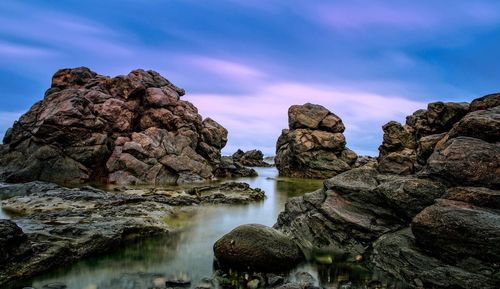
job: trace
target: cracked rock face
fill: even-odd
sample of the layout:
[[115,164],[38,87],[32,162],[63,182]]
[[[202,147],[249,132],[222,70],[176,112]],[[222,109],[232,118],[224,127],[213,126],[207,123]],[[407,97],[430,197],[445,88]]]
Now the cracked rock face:
[[346,142],[343,133],[345,129],[343,122],[339,117],[320,105],[307,103],[303,105],[294,105],[290,107],[288,112],[289,122],[289,129],[284,129],[277,142],[275,162],[281,176],[287,176],[313,178],[328,178],[350,169],[357,159],[357,155],[346,147]]
[[110,77],[99,75],[87,68],[60,69],[53,77],[51,87],[46,91],[44,99],[33,105],[7,132],[4,139],[4,145],[0,147],[0,179],[12,182],[23,182],[35,180],[51,181],[62,184],[92,182],[107,182],[119,184],[163,184],[200,182],[212,179],[214,167],[219,163],[221,150],[227,142],[227,130],[210,118],[203,119],[193,104],[179,99],[185,92],[154,71],[135,70],[124,76]]

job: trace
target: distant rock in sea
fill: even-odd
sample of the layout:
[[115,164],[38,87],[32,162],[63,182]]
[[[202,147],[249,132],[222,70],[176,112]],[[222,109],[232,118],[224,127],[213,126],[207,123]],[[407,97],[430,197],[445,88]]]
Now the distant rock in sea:
[[112,78],[100,75],[84,67],[60,70],[53,75],[51,87],[46,91],[44,99],[34,104],[28,112],[23,115],[5,135],[4,145],[0,146],[0,180],[11,182],[24,182],[38,180],[67,184],[91,182],[106,182],[120,184],[163,184],[203,182],[214,178],[214,170],[220,163],[220,152],[227,142],[227,130],[211,118],[203,119],[194,105],[179,98],[186,93],[154,71],[134,70],[127,75]]
[[276,144],[276,152],[275,163],[281,176],[286,176],[312,178],[326,178],[334,176],[350,169],[357,159],[356,153],[346,147],[346,142],[343,133],[345,129],[343,122],[338,116],[331,112],[321,105],[307,103],[303,105],[294,105],[289,108],[288,115],[289,129],[284,129]]

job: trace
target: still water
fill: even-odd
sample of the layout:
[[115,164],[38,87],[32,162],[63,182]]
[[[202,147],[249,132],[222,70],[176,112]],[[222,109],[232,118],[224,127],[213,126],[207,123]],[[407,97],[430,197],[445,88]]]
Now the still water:
[[[212,276],[213,270],[213,253],[212,246],[217,239],[240,224],[256,223],[272,226],[276,221],[279,213],[283,210],[286,199],[321,188],[322,182],[317,180],[278,178],[276,168],[257,168],[259,176],[254,178],[240,178],[236,181],[248,182],[252,187],[262,188],[266,193],[267,197],[265,201],[248,205],[230,206],[207,206],[193,214],[187,212],[180,222],[186,225],[186,229],[166,237],[154,238],[128,245],[109,254],[85,259],[71,266],[47,273],[27,282],[22,286],[31,286],[39,288],[48,283],[59,282],[66,284],[68,289],[141,288],[140,283],[130,280],[151,273],[156,273],[174,277],[188,277],[195,287],[203,278]],[[308,271],[319,280],[320,285],[336,288],[340,282],[364,283],[373,278],[378,278],[377,273],[367,271],[348,264],[334,264],[326,267],[312,264],[304,264],[297,271]]]

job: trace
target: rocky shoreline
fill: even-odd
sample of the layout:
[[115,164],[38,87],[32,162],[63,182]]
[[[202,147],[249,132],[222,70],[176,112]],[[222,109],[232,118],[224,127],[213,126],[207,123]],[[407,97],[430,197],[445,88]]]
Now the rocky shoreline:
[[45,271],[71,263],[84,257],[111,250],[124,243],[140,238],[169,233],[179,228],[174,227],[171,220],[175,220],[178,208],[192,207],[196,211],[208,204],[241,204],[263,200],[265,196],[263,191],[251,188],[245,183],[226,183],[192,187],[184,190],[176,189],[128,189],[108,192],[89,187],[76,188],[72,189],[45,182],[32,182],[23,184],[4,184],[0,189],[3,209],[14,216],[11,220],[1,220],[0,226],[3,233],[0,239],[1,256],[0,265],[0,287],[11,281],[26,278]]
[[[334,170],[332,178],[325,180],[323,189],[297,197],[289,199],[274,228],[284,233],[305,252],[317,250],[341,250],[347,255],[364,260],[367,267],[375,267],[407,283],[410,288],[500,288],[500,263],[498,247],[500,240],[500,108],[500,94],[493,94],[476,99],[470,103],[431,103],[426,110],[420,110],[408,117],[405,126],[393,121],[383,126],[384,138],[377,161],[367,158],[352,165],[351,169]],[[300,138],[285,138],[294,131],[284,131],[277,143],[277,165],[282,175],[297,174],[311,177],[313,170],[294,159],[295,155],[289,156],[291,148],[303,148],[307,155],[316,150],[314,143],[314,131]],[[290,128],[297,130],[296,119],[315,120],[309,127],[325,128],[318,124],[327,112],[317,116],[322,107],[307,104],[303,107],[297,106],[289,111]],[[337,153],[336,148],[326,153]],[[341,139],[338,143],[343,147],[344,143]],[[290,288],[298,285],[292,282]]]

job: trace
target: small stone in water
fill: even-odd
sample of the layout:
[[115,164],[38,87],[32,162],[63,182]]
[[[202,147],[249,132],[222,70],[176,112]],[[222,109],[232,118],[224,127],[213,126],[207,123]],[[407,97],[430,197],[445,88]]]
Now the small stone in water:
[[161,277],[157,277],[159,278],[155,278],[153,281],[153,284],[156,286],[161,286],[165,284],[166,284],[167,281],[166,278]]
[[320,264],[328,265],[333,263],[332,257],[328,255],[324,255],[326,256],[317,256],[315,257],[315,261]]
[[42,287],[42,289],[65,289],[67,287],[64,283],[58,282],[53,283],[47,284]]
[[285,280],[284,277],[280,276],[273,276],[268,278],[268,284],[272,287],[274,287],[283,284]]
[[254,279],[250,281],[247,284],[247,288],[250,289],[257,289],[259,285],[260,281],[258,279]]
[[191,283],[191,281],[187,279],[172,279],[166,281],[165,284],[166,287],[189,287]]

